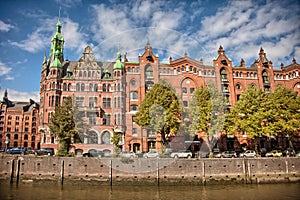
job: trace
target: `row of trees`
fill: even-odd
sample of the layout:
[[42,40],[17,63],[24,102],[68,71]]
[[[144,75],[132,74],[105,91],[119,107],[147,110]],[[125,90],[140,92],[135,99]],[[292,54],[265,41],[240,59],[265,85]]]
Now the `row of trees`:
[[[176,94],[175,89],[165,82],[161,81],[153,86],[146,95],[139,108],[135,122],[145,128],[161,135],[161,141],[164,145],[179,131],[187,132],[193,135],[196,133],[202,132],[206,134],[209,143],[209,147],[212,148],[213,142],[223,130],[229,135],[240,133],[247,133],[248,138],[252,139],[258,136],[275,136],[280,132],[292,137],[300,132],[300,97],[294,92],[284,87],[277,87],[273,93],[269,94],[253,86],[249,86],[241,95],[239,99],[228,112],[227,101],[223,95],[212,82],[207,83],[206,87],[201,86],[194,92],[192,100],[188,108],[183,108],[180,99]],[[51,119],[50,130],[55,136],[59,138],[60,146],[59,154],[63,155],[67,155],[74,139],[79,138],[79,133],[84,125],[80,126],[83,120],[76,120],[79,115],[73,105],[72,98],[70,97],[65,100],[61,106],[57,106],[54,114]],[[116,143],[114,136],[112,142]]]

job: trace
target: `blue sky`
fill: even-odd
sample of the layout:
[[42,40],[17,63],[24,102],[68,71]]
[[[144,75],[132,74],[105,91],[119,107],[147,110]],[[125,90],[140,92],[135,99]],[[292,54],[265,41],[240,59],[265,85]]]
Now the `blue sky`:
[[149,41],[155,51],[159,56],[161,62],[167,62],[169,55],[175,59],[183,56],[186,51],[191,58],[198,59],[203,58],[206,64],[211,64],[212,59],[216,56],[219,45],[223,46],[228,57],[232,59],[234,65],[239,65],[242,57],[246,62],[246,66],[250,66],[258,56],[259,48],[263,47],[268,57],[273,62],[274,68],[279,68],[281,62],[287,65],[291,64],[293,57],[300,63],[300,0],[249,1],[236,0],[230,1],[204,0],[192,1],[168,0],[120,1],[112,0],[108,1],[78,0],[1,0],[0,5],[0,97],[4,95],[4,90],[8,89],[10,100],[28,101],[30,97],[39,102],[39,87],[41,66],[44,54],[49,55],[51,37],[54,33],[60,6],[61,8],[60,17],[62,24],[62,31],[65,41],[64,57],[70,60],[79,60],[85,46],[91,45],[98,61],[113,61],[119,48],[122,53],[127,52],[128,61],[137,61],[139,53],[143,52],[144,45]]

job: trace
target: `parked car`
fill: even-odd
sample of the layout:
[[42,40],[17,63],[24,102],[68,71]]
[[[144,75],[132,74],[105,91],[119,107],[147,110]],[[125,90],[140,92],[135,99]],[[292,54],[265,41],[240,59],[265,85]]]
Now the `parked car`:
[[29,147],[27,147],[26,150],[26,154],[35,154],[35,152],[33,148]]
[[160,156],[158,152],[146,152],[148,153],[144,153],[143,156],[145,158],[159,158],[159,156]]
[[265,157],[267,152],[267,149],[265,148],[261,148],[260,153],[259,153],[261,157]]
[[213,157],[216,158],[221,158],[221,152],[220,154],[219,149],[215,148],[214,150],[213,148]]
[[104,156],[104,152],[100,150],[92,149],[91,148],[88,152],[83,154],[83,157],[103,157]]
[[43,155],[53,156],[54,154],[54,148],[42,148],[40,149],[39,149],[35,151],[35,155],[40,155],[38,156]]
[[253,150],[246,150],[245,152],[241,153],[240,152],[240,157],[256,157],[257,155],[255,151]]
[[294,157],[295,155],[296,154],[294,150],[290,148],[287,149],[282,152],[283,155],[281,156],[288,157]]
[[135,158],[138,156],[133,152],[121,152],[119,155],[120,157],[125,158]]
[[26,149],[25,148],[15,147],[16,148],[7,149],[7,153],[12,154],[25,154],[26,153]]
[[210,152],[199,152],[198,154],[198,158],[209,158]]
[[271,151],[267,153],[266,152],[266,157],[282,157],[282,152],[278,150],[273,150]]
[[192,153],[189,151],[182,151],[178,152],[172,152],[170,156],[172,158],[191,158],[192,157]]
[[236,152],[234,151],[224,151],[221,155],[222,158],[236,158],[237,156]]

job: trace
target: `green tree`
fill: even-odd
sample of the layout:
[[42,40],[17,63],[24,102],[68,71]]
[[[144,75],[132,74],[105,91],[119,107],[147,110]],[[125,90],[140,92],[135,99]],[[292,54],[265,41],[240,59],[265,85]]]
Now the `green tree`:
[[226,100],[221,92],[215,85],[213,82],[208,82],[206,87],[200,86],[195,92],[192,99],[190,106],[190,113],[192,120],[189,128],[192,135],[198,132],[205,132],[207,137],[208,147],[211,152],[215,140],[223,129],[223,125],[225,118],[226,104]]
[[139,125],[147,129],[149,129],[161,134],[161,141],[164,145],[168,140],[169,142],[170,137],[175,135],[179,128],[181,121],[181,114],[182,108],[176,95],[174,89],[170,85],[163,81],[158,82],[160,83],[154,85],[146,94],[145,98],[141,103],[139,111],[136,115],[135,122]]
[[[275,89],[275,91],[270,96],[270,100],[272,104],[272,112],[270,116],[269,123],[271,130],[272,135],[277,135],[279,132],[288,136],[290,141],[295,135],[299,133],[300,129],[300,97],[294,92],[284,87],[280,86]],[[292,143],[289,144],[292,146]]]
[[253,86],[249,86],[241,95],[239,100],[234,105],[226,115],[225,124],[225,128],[226,132],[230,135],[242,132],[242,133],[247,132],[248,138],[252,139],[256,138],[260,134],[266,136],[271,130],[269,125],[268,127],[268,122],[271,111],[271,104],[268,95],[263,91]]
[[71,97],[67,97],[64,101],[62,105],[60,105],[56,106],[54,115],[51,117],[49,126],[50,130],[59,140],[59,146],[58,155],[60,155],[65,156],[69,154],[69,150],[73,141],[74,137],[78,136],[78,131],[77,131],[73,117],[73,102]]

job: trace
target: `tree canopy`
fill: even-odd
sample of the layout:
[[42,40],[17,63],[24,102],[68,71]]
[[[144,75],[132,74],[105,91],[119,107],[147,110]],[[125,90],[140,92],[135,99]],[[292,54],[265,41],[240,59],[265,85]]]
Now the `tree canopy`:
[[135,122],[139,125],[147,129],[149,129],[161,134],[162,142],[164,143],[169,140],[170,136],[175,136],[179,128],[181,121],[181,116],[182,106],[181,106],[173,88],[165,82],[161,81],[153,86],[146,94],[145,99],[141,102],[140,106],[139,111],[136,115]]
[[61,155],[67,155],[71,146],[72,141],[78,134],[78,132],[76,128],[73,116],[73,102],[71,97],[67,97],[61,105],[56,106],[54,115],[51,117],[49,126],[51,133],[59,139],[59,149],[58,154]]
[[299,96],[289,89],[282,87],[277,87],[273,93],[269,94],[253,86],[249,86],[246,91],[242,93],[239,100],[234,105],[226,116],[225,127],[227,134],[233,134],[241,132],[247,133],[248,138],[254,138],[260,135],[263,136],[277,135],[279,133],[285,133],[292,134],[300,132],[300,105]]
[[190,131],[193,135],[196,132],[205,132],[209,135],[212,136],[217,133],[222,131],[224,120],[225,119],[224,114],[226,110],[226,101],[221,92],[215,85],[213,82],[208,82],[207,87],[201,86],[196,90],[193,96],[190,107],[190,111],[192,120],[190,127]]

